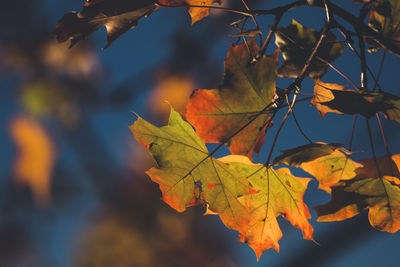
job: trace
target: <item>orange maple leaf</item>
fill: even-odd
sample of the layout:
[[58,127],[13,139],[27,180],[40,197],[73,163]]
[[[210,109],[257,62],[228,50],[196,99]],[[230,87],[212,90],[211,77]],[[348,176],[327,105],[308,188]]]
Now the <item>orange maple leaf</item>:
[[[184,4],[196,6],[212,6],[213,3],[217,3],[222,4],[223,0],[160,0],[159,3],[161,4],[170,6],[171,5],[180,5]],[[210,9],[208,8],[196,7],[188,7],[188,11],[191,16],[192,20],[192,24],[196,23],[197,22],[210,14]]]
[[[245,44],[238,46],[231,46],[225,61],[225,72],[223,84],[217,89],[208,90],[206,89],[199,89],[194,91],[186,108],[186,118],[196,129],[198,135],[206,142],[222,142],[230,141],[227,145],[233,154],[238,154],[245,155],[251,158],[254,152],[258,153],[264,141],[266,129],[272,125],[269,112],[266,107],[271,106],[275,92],[276,67],[278,62],[278,52],[271,56],[264,56],[257,61],[252,63],[253,56],[258,52],[258,46],[253,38]],[[231,138],[230,137],[242,127],[241,131]],[[252,120],[253,120],[246,128],[242,128]]]

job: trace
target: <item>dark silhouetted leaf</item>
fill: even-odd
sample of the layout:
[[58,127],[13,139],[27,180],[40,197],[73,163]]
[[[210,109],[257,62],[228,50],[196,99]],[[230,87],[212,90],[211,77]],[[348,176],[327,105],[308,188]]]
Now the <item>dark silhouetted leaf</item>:
[[[281,50],[284,60],[283,65],[278,69],[278,74],[283,77],[297,77],[305,65],[307,59],[312,52],[320,37],[320,33],[313,29],[304,27],[300,24],[293,20],[292,24],[286,27],[278,28],[275,34],[276,38],[276,44]],[[334,34],[328,31],[325,39],[319,48],[316,56],[328,62],[331,62],[339,57],[342,53],[344,49],[344,45],[338,41]],[[322,77],[326,72],[328,68],[327,64],[315,58],[311,63],[307,75],[316,78]]]
[[[392,42],[396,46],[400,47],[400,0],[379,0],[375,2],[376,6],[374,10],[370,12],[370,20],[369,25],[375,30],[380,33],[386,38]],[[375,47],[371,50],[374,51],[378,48],[380,48],[379,44],[369,38],[366,39]]]
[[126,0],[93,0],[85,3],[83,10],[79,13],[73,12],[66,13],[57,24],[55,32],[58,42],[63,42],[69,39],[71,40],[71,46],[84,39],[90,34],[98,30],[101,26],[105,26],[107,31],[107,43],[105,48],[109,46],[115,40],[130,29],[136,27],[140,18],[148,16],[158,7],[153,0],[136,0],[132,1]]
[[332,110],[338,111],[344,114],[359,114],[365,117],[369,118],[375,115],[376,113],[381,112],[387,116],[390,119],[400,122],[400,98],[394,95],[388,93],[382,92],[366,92],[350,90],[343,91],[339,90],[329,90],[333,93],[334,99],[330,101],[326,102],[321,102],[319,103],[326,106]]

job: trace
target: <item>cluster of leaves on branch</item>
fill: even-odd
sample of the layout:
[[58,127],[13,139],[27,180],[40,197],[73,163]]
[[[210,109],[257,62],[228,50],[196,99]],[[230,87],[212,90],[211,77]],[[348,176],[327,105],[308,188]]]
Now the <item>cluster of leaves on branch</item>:
[[[319,221],[339,221],[355,216],[365,209],[369,209],[369,220],[372,227],[395,234],[400,228],[400,154],[392,154],[388,151],[386,156],[377,159],[371,137],[372,157],[358,162],[351,159],[352,152],[335,143],[312,142],[308,144],[284,151],[270,163],[276,140],[288,116],[292,114],[303,80],[310,76],[314,82],[314,91],[311,103],[320,113],[322,118],[327,112],[365,117],[370,137],[369,119],[375,116],[380,121],[379,112],[387,118],[400,122],[400,98],[383,91],[379,83],[379,75],[375,76],[367,65],[365,53],[368,48],[371,53],[383,48],[396,55],[400,56],[400,0],[353,1],[361,5],[359,16],[354,15],[329,1],[300,1],[267,10],[250,10],[236,10],[218,7],[236,15],[234,25],[241,25],[239,35],[244,41],[239,45],[231,45],[225,61],[225,70],[222,84],[213,89],[198,89],[194,91],[186,107],[185,120],[172,107],[168,125],[159,128],[140,118],[130,127],[137,141],[147,147],[158,165],[147,172],[150,178],[159,185],[165,202],[181,213],[189,206],[204,205],[208,208],[206,214],[217,214],[226,226],[239,232],[239,239],[253,248],[259,258],[264,251],[270,248],[279,249],[278,242],[282,234],[276,218],[281,215],[302,231],[305,239],[313,240],[313,229],[308,220],[311,216],[308,207],[302,200],[310,178],[295,177],[285,165],[300,168],[316,179],[321,189],[332,195],[331,202],[316,207]],[[83,39],[103,25],[107,28],[107,46],[128,30],[135,27],[140,19],[148,16],[157,9],[177,7],[187,8],[193,23],[209,15],[215,0],[151,0],[129,1],[93,0],[87,2],[80,13],[67,13],[59,22],[55,32],[59,41],[71,40],[71,46]],[[320,30],[307,28],[295,21],[284,27],[277,26],[287,11],[301,6],[313,6],[326,10],[326,25]],[[346,46],[360,58],[361,86],[357,85],[335,68],[332,62],[340,57]],[[265,164],[256,164],[251,161],[254,153],[258,153],[263,145],[267,130],[272,127],[278,127]],[[329,67],[349,81],[354,88],[349,90],[343,85],[321,82]],[[257,22],[257,16],[274,15],[275,20],[264,40]],[[276,88],[275,82],[278,77],[295,77],[294,81],[285,89]],[[213,156],[225,144],[233,154],[219,159]],[[275,114],[282,109],[288,109],[279,126],[273,126]],[[277,51],[271,55],[264,55],[274,34]],[[246,29],[246,20],[253,18],[257,29]],[[209,151],[204,143],[220,143],[216,149]],[[368,88],[367,77],[373,78],[375,85],[373,89]],[[333,31],[341,33],[345,40],[341,42]],[[337,21],[336,16],[347,22],[346,27]],[[261,39],[260,46],[256,41],[255,34]],[[365,16],[369,16],[369,24],[364,23]],[[279,55],[283,56],[283,62],[279,64]]]

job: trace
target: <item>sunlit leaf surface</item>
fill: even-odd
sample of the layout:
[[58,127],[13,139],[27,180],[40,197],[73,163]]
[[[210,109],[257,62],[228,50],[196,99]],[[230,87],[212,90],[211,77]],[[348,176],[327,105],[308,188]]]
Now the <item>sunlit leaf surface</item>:
[[400,179],[399,171],[400,155],[398,154],[390,158],[384,157],[378,159],[378,163],[380,176],[372,159],[368,159],[361,161],[366,165],[355,170],[357,174],[353,179],[339,182],[336,186],[332,187],[332,198],[330,202],[326,204],[315,207],[318,214],[318,221],[340,221],[357,215],[365,209],[369,209],[368,217],[372,226],[380,230],[395,233],[400,229]]
[[[248,41],[248,47],[244,44],[237,46],[231,46],[225,61],[225,71],[223,83],[219,88],[210,90],[202,89],[194,91],[188,104],[186,110],[186,118],[196,129],[198,135],[206,142],[223,142],[230,141],[227,145],[233,154],[247,155],[251,158],[254,152],[258,153],[265,139],[265,132],[268,127],[272,125],[270,118],[269,109],[260,114],[266,107],[272,107],[272,103],[275,92],[275,81],[276,77],[277,53],[271,56],[264,56],[256,62],[251,61],[258,51],[258,47],[254,39]],[[232,135],[247,124],[251,119],[255,119],[247,127],[242,129],[239,134],[228,140]]]
[[177,112],[172,109],[168,125],[160,128],[155,126],[140,118],[130,127],[137,141],[149,149],[157,163],[157,167],[150,169],[147,173],[154,182],[158,183],[163,194],[163,200],[176,210],[182,212],[188,207],[204,203],[208,204],[210,210],[219,214],[226,226],[242,232],[249,220],[248,210],[237,200],[239,196],[249,193],[250,187],[244,175],[238,173],[226,164],[209,156],[208,151],[204,143],[196,134],[190,125],[184,121]]

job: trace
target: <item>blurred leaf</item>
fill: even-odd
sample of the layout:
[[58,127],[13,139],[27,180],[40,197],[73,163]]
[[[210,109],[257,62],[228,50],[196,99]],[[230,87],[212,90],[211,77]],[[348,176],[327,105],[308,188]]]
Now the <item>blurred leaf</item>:
[[74,49],[69,49],[67,44],[62,45],[52,40],[41,45],[40,50],[40,55],[44,65],[51,70],[63,74],[67,74],[67,76],[77,79],[87,79],[92,82],[100,77],[102,71],[100,61],[97,54],[94,52],[93,48],[86,43],[78,46]]
[[[357,176],[350,180],[342,181],[332,188],[332,198],[329,203],[315,207],[318,214],[318,221],[340,221],[355,216],[365,209],[369,209],[368,217],[372,226],[380,230],[395,233],[400,229],[400,197],[399,158],[399,154],[393,156],[389,165],[389,159],[385,157],[378,160],[379,167],[382,172],[382,176],[376,176],[377,172],[370,172],[373,165],[369,165],[365,164],[365,167],[361,167],[356,170]],[[372,162],[372,159],[368,159],[363,162]],[[387,160],[386,166],[381,164]]]
[[157,260],[154,244],[149,241],[148,236],[144,235],[137,227],[133,227],[124,223],[117,219],[113,218],[101,219],[81,236],[81,250],[78,255],[77,262],[77,266],[106,267],[112,266],[115,267],[138,266],[156,266]]
[[12,119],[10,127],[11,136],[17,148],[18,152],[14,167],[14,174],[17,182],[30,187],[34,196],[36,203],[40,205],[45,205],[50,204],[51,193],[50,190],[51,176],[55,162],[56,147],[51,138],[40,123],[27,117],[21,116]]
[[[278,74],[283,77],[296,77],[299,75],[305,64],[307,59],[312,52],[320,37],[320,33],[313,29],[302,26],[302,25],[294,20],[290,26],[278,28],[275,34],[276,40],[276,44],[280,49],[282,53],[284,61],[282,65],[278,70]],[[344,49],[344,45],[338,41],[334,34],[328,31],[326,37],[323,41],[316,54],[316,56],[328,62],[331,62],[338,58],[342,53]],[[316,58],[312,62],[306,74],[314,78],[322,77],[326,72],[329,66]]]
[[68,89],[57,83],[44,79],[43,80],[31,81],[23,85],[21,94],[19,95],[21,103],[29,114],[39,117],[53,117],[61,121],[65,126],[75,126],[79,120],[79,116],[80,116],[78,108],[72,103],[70,94],[68,96]]
[[249,245],[255,251],[258,260],[264,251],[273,248],[279,252],[279,246],[278,241],[282,238],[282,233],[276,219],[278,216],[282,216],[289,221],[296,227],[302,230],[304,238],[309,240],[313,240],[313,229],[307,219],[311,218],[308,208],[302,200],[310,178],[298,178],[292,175],[287,167],[275,170],[271,167],[267,168],[261,164],[253,164],[247,157],[234,155],[225,157],[220,160],[232,167],[239,173],[246,175],[250,183],[255,187],[258,192],[240,197],[239,199],[249,210],[251,219],[246,230],[240,233],[239,240]]
[[161,79],[156,85],[150,96],[148,105],[150,108],[152,113],[161,117],[167,117],[170,111],[170,106],[173,106],[176,111],[181,114],[184,113],[185,108],[188,101],[191,93],[194,87],[194,83],[191,78],[181,75],[168,74],[161,78]]
[[163,200],[177,211],[182,212],[188,207],[205,203],[209,203],[209,209],[218,213],[226,226],[239,231],[245,228],[249,219],[247,209],[238,201],[236,197],[249,193],[250,187],[245,177],[239,174],[222,162],[211,157],[204,143],[196,134],[189,123],[184,122],[177,112],[171,109],[171,115],[167,126],[159,128],[140,118],[130,127],[137,141],[149,149],[157,163],[157,167],[150,169],[147,173],[154,182],[158,183],[163,194]]
[[244,44],[237,46],[232,45],[229,50],[225,63],[225,70],[223,84],[217,89],[208,90],[202,89],[195,90],[191,97],[186,109],[186,118],[196,129],[198,135],[206,142],[222,142],[230,141],[227,145],[233,154],[239,154],[246,155],[251,158],[254,152],[258,153],[264,142],[267,125],[270,119],[269,110],[262,114],[239,133],[228,141],[228,138],[245,125],[260,112],[272,103],[275,92],[276,69],[278,57],[277,53],[270,56],[264,56],[256,62],[252,62],[253,57],[255,56],[259,49],[254,39],[247,42],[248,47]]

